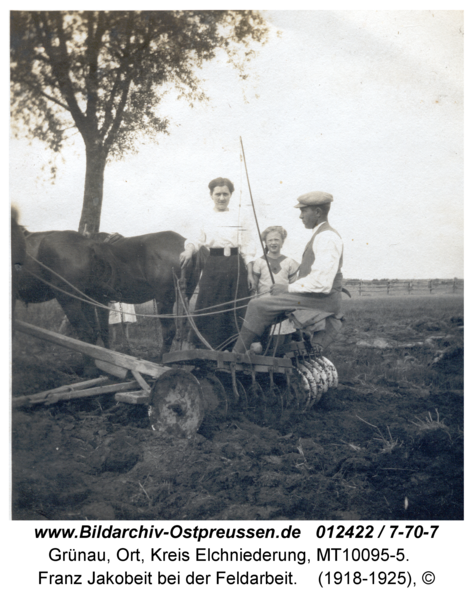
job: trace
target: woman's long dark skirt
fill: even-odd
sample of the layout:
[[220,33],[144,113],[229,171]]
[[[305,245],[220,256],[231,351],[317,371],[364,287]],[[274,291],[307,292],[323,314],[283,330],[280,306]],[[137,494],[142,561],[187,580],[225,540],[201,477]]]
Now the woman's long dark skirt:
[[[214,256],[210,255],[207,260],[199,284],[199,292],[195,307],[195,322],[199,331],[215,350],[227,342],[224,346],[232,347],[236,341],[235,337],[241,328],[249,300],[220,306],[214,309],[208,308],[220,304],[249,296],[247,270],[243,260],[240,255],[224,256]],[[209,312],[226,310],[238,307],[236,311],[222,312],[206,317],[198,317],[200,309],[209,309]],[[197,347],[205,347],[196,335],[193,341]]]

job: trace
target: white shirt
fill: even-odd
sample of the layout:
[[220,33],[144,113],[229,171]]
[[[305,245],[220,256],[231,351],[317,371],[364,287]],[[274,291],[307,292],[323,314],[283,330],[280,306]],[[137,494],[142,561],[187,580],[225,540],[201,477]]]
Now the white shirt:
[[240,214],[240,219],[238,213],[238,208],[224,211],[218,211],[214,209],[204,209],[199,216],[199,220],[202,224],[200,228],[196,227],[190,234],[186,240],[185,245],[192,244],[197,252],[203,245],[209,248],[226,248],[239,247],[241,256],[246,264],[255,260],[256,254],[256,235],[252,226],[248,219]]
[[[315,237],[313,244],[313,250],[315,255],[315,259],[310,272],[307,276],[297,280],[293,283],[289,284],[288,291],[292,293],[329,293],[332,288],[334,279],[338,271],[343,248],[343,243],[340,237],[332,231],[324,231]],[[311,231],[311,238],[322,224],[322,222]]]

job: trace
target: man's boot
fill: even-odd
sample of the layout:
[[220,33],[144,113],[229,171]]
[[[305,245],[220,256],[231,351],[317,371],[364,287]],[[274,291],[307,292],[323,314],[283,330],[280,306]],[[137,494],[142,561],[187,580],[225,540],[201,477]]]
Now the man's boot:
[[243,326],[241,330],[237,341],[232,351],[234,353],[238,353],[242,354],[248,351],[252,343],[255,339],[259,337],[258,335]]

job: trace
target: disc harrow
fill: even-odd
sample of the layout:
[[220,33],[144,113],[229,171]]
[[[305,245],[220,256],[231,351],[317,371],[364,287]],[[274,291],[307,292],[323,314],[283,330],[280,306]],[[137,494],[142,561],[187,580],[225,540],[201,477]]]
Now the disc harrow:
[[200,381],[208,381],[209,374],[213,374],[223,386],[226,393],[226,411],[246,411],[253,415],[265,418],[281,414],[285,410],[307,411],[320,402],[324,394],[331,388],[338,387],[338,377],[335,367],[327,358],[322,356],[303,342],[292,342],[281,348],[279,356],[248,355],[197,349],[174,352],[163,355],[163,365],[191,369],[193,373]]
[[306,412],[321,401],[324,393],[338,385],[338,376],[335,366],[307,343],[292,341],[280,347],[278,356],[240,354],[197,349],[172,352],[163,356],[163,364],[158,364],[79,341],[17,320],[16,327],[19,331],[79,352],[95,360],[95,366],[114,378],[102,377],[31,396],[13,398],[14,406],[39,403],[51,404],[63,400],[72,400],[104,394],[114,394],[115,400],[126,403],[147,405],[151,426],[155,431],[181,437],[192,437],[198,429],[237,414],[245,413],[251,418],[267,423],[278,419],[286,412]]

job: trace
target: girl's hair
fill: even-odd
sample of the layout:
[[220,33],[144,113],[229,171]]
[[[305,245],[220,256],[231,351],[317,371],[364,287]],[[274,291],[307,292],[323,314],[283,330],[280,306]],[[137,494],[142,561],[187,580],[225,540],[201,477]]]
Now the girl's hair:
[[213,179],[208,185],[209,189],[212,194],[215,187],[220,187],[227,186],[231,194],[233,194],[234,190],[234,186],[233,184],[229,179],[220,177],[219,178]]
[[281,226],[270,226],[263,231],[261,235],[263,241],[265,242],[267,237],[270,233],[276,232],[280,234],[283,242],[284,242],[287,236],[287,231]]

